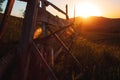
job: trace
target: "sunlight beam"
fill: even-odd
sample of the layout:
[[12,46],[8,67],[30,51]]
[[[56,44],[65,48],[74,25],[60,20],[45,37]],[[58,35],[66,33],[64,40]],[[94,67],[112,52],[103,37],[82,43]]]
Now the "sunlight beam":
[[85,3],[81,3],[76,6],[76,11],[77,9],[76,15],[79,16],[86,18],[90,16],[101,16],[102,15],[100,10],[97,6],[87,2],[83,2]]

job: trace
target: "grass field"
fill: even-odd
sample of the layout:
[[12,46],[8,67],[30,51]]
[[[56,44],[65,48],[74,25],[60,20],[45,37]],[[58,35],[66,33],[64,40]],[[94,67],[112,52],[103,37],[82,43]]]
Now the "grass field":
[[[86,25],[87,21],[84,22],[86,23],[81,22],[81,19],[77,18],[74,26],[77,34],[73,42],[73,44],[71,50],[72,54],[77,58],[80,63],[79,67],[78,65],[75,61],[65,50],[61,52],[61,55],[56,59],[55,64],[53,67],[53,69],[59,79],[60,80],[120,80],[120,34],[119,27],[120,29],[119,19],[110,19],[93,17],[92,22]],[[22,23],[23,19],[14,17],[10,17],[7,28],[4,35],[2,42],[0,42],[0,57],[1,57],[6,53],[8,52],[18,44],[21,32]],[[56,47],[60,44],[55,44],[55,41],[53,41],[52,40],[51,44]],[[0,21],[1,19],[1,14],[0,16]],[[64,35],[63,39],[65,37]],[[112,22],[112,26],[111,24]]]

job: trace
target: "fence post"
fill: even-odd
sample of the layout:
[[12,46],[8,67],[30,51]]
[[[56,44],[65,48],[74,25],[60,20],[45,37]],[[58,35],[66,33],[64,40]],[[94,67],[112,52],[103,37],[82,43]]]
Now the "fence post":
[[66,19],[68,20],[69,19],[68,14],[68,5],[66,3]]
[[32,44],[34,31],[34,27],[36,26],[36,19],[38,11],[39,4],[40,0],[28,0],[27,4],[26,11],[23,23],[22,31],[20,39],[20,44],[18,48],[18,62],[19,60],[18,65],[19,65],[18,68],[18,79],[15,80],[27,80],[28,76],[28,73],[30,61],[31,52],[29,51],[31,51],[30,48],[31,45],[29,44]]
[[[46,23],[43,22],[42,24],[43,36],[46,36],[47,34],[46,27]],[[47,0],[43,0],[42,2],[41,0],[42,5],[42,9],[46,10],[46,6],[44,2],[45,1]]]
[[7,4],[4,15],[3,16],[0,26],[0,39],[1,39],[3,35],[8,22],[8,18],[10,15],[12,8],[13,8],[14,0],[8,0]]

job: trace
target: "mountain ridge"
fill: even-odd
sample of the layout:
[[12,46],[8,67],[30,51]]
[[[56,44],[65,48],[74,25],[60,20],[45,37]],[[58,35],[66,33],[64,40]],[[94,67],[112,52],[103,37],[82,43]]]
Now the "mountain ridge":
[[119,27],[120,29],[120,18],[113,18],[115,19],[110,18],[100,17],[95,16],[91,16],[91,17],[85,19],[80,17],[76,17],[75,20],[76,24],[79,24],[79,27],[82,27],[82,30],[85,31],[94,31],[101,32],[99,31],[104,32],[120,32]]

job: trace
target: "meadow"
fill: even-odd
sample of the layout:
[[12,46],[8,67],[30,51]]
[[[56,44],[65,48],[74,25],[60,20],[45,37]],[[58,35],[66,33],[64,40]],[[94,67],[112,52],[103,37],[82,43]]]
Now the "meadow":
[[[52,67],[55,73],[59,80],[120,80],[120,33],[119,29],[120,25],[119,22],[120,20],[118,19],[107,19],[94,17],[94,20],[92,17],[92,21],[94,22],[88,22],[89,23],[88,25],[86,20],[81,22],[81,18],[76,18],[76,22],[74,23],[74,27],[76,31],[76,35],[74,41],[73,39],[73,44],[71,48],[71,51],[73,55],[77,58],[80,63],[80,65],[78,65],[72,57],[64,50],[60,53],[60,56],[56,59],[53,67]],[[2,42],[0,42],[0,57],[4,56],[7,53],[13,48],[14,48],[18,45],[21,32],[22,23],[23,19],[22,18],[18,18],[11,16],[6,29]],[[60,44],[58,44],[56,45],[51,43],[55,48]],[[0,22],[2,16],[0,14]],[[112,26],[111,24],[112,21]]]

